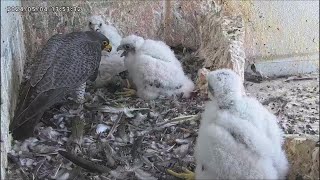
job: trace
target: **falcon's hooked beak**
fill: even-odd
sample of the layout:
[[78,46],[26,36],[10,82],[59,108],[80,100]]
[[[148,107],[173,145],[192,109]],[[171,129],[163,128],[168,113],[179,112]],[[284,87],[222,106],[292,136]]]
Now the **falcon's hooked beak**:
[[112,47],[110,43],[106,43],[105,45],[104,43],[104,50],[108,51],[106,52],[111,52],[112,51]]

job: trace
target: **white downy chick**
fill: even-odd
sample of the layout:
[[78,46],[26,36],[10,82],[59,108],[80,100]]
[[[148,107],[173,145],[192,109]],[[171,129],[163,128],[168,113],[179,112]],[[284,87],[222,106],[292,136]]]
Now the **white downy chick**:
[[[90,30],[95,31],[101,32],[103,34],[109,39],[112,44],[112,47],[117,47],[119,46],[122,39],[122,38],[116,27],[115,27],[111,25],[107,25],[100,15],[98,16],[97,15],[89,17],[89,26]],[[116,52],[116,49],[114,49],[110,52]]]
[[197,164],[195,173],[196,179],[284,179],[288,170],[288,162],[284,151],[281,147],[283,143],[282,135],[282,131],[278,126],[276,117],[265,108],[255,99],[245,95],[243,84],[239,76],[233,71],[226,69],[216,70],[208,74],[208,90],[212,101],[207,103],[202,118],[195,151],[196,164]]
[[120,57],[121,53],[116,51],[117,47],[119,46],[122,39],[121,35],[118,31],[114,26],[105,24],[105,23],[101,16],[91,16],[89,19],[89,29],[93,31],[97,31],[102,33],[104,35],[109,39],[112,46],[114,47],[110,53],[102,54],[102,56],[99,68],[99,73],[97,78],[95,82],[95,86],[100,87],[105,85],[111,78],[112,77],[126,70],[124,63],[124,57]]
[[146,100],[158,98],[160,95],[169,96],[183,94],[183,97],[188,98],[193,90],[194,88],[194,83],[185,75],[181,64],[175,56],[172,50],[164,42],[147,39],[147,40],[135,35],[131,35],[122,39],[121,43],[117,50],[123,50],[122,56],[125,56],[125,65],[128,70],[130,77],[137,88],[137,95],[141,98]]

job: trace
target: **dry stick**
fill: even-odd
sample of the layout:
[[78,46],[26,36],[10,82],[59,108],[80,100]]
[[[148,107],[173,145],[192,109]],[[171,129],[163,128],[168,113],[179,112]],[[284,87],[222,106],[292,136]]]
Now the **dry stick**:
[[280,102],[278,101],[283,102],[287,101],[287,100],[281,97],[272,97],[270,98],[269,98],[262,102],[262,105],[268,105],[272,102]]
[[144,132],[139,135],[141,136],[145,136],[146,134],[150,134],[156,131],[158,131],[162,129],[163,128],[165,128],[164,125],[171,123],[185,121],[194,121],[200,119],[201,116],[200,113],[196,115],[182,116],[174,118],[165,122],[160,123],[156,124],[156,127],[149,128],[143,131]]
[[139,111],[148,110],[151,108],[119,108],[108,106],[101,106],[99,107],[88,107],[88,109],[97,111],[101,112],[112,113],[118,113],[126,111]]
[[37,175],[40,169],[44,163],[46,159],[46,157],[45,157],[39,162],[41,163],[37,165],[34,173],[33,172],[34,176],[38,176]]
[[178,122],[186,120],[189,121],[198,120],[200,118],[200,114],[198,114],[194,115],[182,116],[174,118],[171,120],[161,123],[157,124],[158,127],[162,126],[166,124],[171,123]]
[[200,113],[196,115],[182,116],[174,118],[173,119],[162,123],[156,124],[157,127],[154,127],[150,129],[145,130],[145,133],[144,133],[139,136],[138,137],[136,142],[138,143],[135,148],[135,146],[134,146],[131,152],[132,156],[136,156],[136,152],[139,147],[140,146],[141,146],[143,139],[146,134],[150,134],[156,131],[158,131],[163,128],[164,128],[164,125],[169,123],[183,121],[192,121],[200,119],[201,116]]
[[60,163],[53,177],[53,178],[57,178],[56,177],[62,165],[62,163]]
[[315,80],[318,78],[316,77],[304,77],[302,78],[294,78],[285,80],[285,82],[295,81],[308,80]]
[[66,151],[58,151],[60,155],[61,155],[65,158],[69,160],[80,167],[81,167],[88,170],[92,172],[105,173],[106,173],[110,172],[110,168],[107,167],[102,165],[97,164],[89,160],[87,160],[83,158],[72,154]]
[[111,136],[113,134],[116,128],[116,127],[120,122],[123,116],[123,112],[121,112],[118,117],[114,124],[113,125],[111,129],[106,138],[108,139],[110,135]]
[[141,148],[144,137],[145,136],[138,136],[135,140],[133,144],[133,146],[131,151],[132,159],[135,160],[137,156],[138,152],[138,149]]
[[23,175],[26,179],[30,179],[30,178],[27,174],[23,169],[22,167],[19,167],[19,169],[22,174],[22,177]]

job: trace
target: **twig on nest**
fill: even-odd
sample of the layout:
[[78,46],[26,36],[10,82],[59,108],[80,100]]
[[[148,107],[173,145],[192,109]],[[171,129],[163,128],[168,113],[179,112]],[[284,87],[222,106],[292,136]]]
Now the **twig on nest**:
[[108,142],[104,142],[102,145],[103,151],[103,156],[105,156],[105,160],[106,160],[108,166],[110,167],[114,167],[116,163],[112,155],[113,154],[113,150],[111,146],[110,146]]
[[56,178],[60,169],[62,165],[62,163],[60,163],[58,167],[53,176],[53,178]]
[[174,118],[171,120],[161,123],[157,124],[158,127],[166,125],[164,124],[179,122],[190,121],[194,121],[200,119],[200,114],[197,114],[195,115],[181,116]]
[[78,156],[72,154],[66,151],[60,151],[62,150],[58,151],[61,156],[62,154],[62,156],[78,166],[88,170],[92,172],[105,173],[107,173],[111,171],[111,169],[105,166],[97,164],[89,160],[87,160]]
[[281,97],[272,97],[270,98],[269,98],[262,102],[262,105],[268,105],[272,102],[287,102],[287,100]]
[[113,134],[116,129],[116,127],[120,122],[123,117],[124,119],[123,112],[121,112],[118,117],[116,121],[114,123],[106,138],[108,139],[112,134],[113,136]]
[[46,157],[44,157],[38,164],[35,169],[34,173],[33,173],[36,178],[37,176],[37,175],[40,169],[44,163],[46,159]]
[[128,107],[120,108],[108,106],[101,106],[99,107],[89,107],[89,109],[98,111],[102,112],[113,113],[117,113],[124,112],[129,111],[127,112],[136,111],[149,110],[149,108],[126,108]]
[[24,171],[22,167],[19,168],[19,169],[22,176],[26,179],[30,179],[30,178],[26,172]]
[[284,81],[286,82],[295,81],[310,80],[315,80],[318,78],[316,77],[302,77],[300,78],[289,78]]
[[137,156],[138,152],[138,151],[141,147],[143,140],[144,136],[138,136],[135,140],[133,144],[133,146],[131,151],[132,159],[135,160]]

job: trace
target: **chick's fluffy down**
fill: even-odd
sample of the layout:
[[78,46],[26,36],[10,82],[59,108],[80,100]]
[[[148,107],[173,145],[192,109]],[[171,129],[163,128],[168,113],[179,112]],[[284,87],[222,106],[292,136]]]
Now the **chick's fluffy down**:
[[105,23],[101,16],[93,16],[89,17],[89,28],[90,30],[99,32],[106,36],[110,41],[110,43],[113,47],[111,52],[109,53],[103,51],[99,68],[99,73],[97,78],[95,81],[95,85],[96,87],[100,87],[104,86],[108,84],[107,82],[111,80],[112,77],[126,70],[124,63],[124,57],[120,57],[121,53],[116,50],[120,43],[122,39],[121,35],[120,34],[117,29],[113,25],[109,25],[105,24]]
[[125,64],[128,69],[129,73],[131,77],[137,88],[137,95],[144,99],[154,99],[161,95],[168,96],[177,95],[183,93],[183,97],[189,97],[194,88],[194,84],[184,73],[181,64],[177,59],[171,49],[164,43],[160,41],[148,40],[144,40],[140,37],[134,36],[130,36],[123,40],[121,44],[129,43],[135,47],[135,51],[128,54],[125,60]]
[[196,179],[281,179],[285,178],[288,168],[288,161],[282,148],[283,140],[283,134],[277,123],[276,117],[260,104],[256,99],[249,97],[242,93],[243,89],[240,78],[235,73],[230,70],[219,70],[208,74],[209,92],[213,92],[212,100],[206,104],[204,113],[203,113],[195,151],[196,165]]

